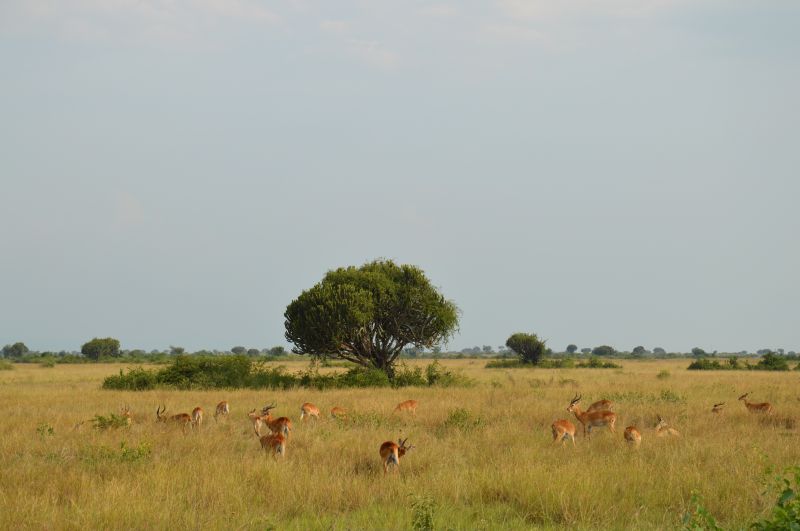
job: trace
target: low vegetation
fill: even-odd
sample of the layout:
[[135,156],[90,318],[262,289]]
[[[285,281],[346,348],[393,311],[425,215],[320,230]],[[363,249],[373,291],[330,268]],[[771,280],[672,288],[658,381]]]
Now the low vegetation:
[[535,366],[519,359],[502,359],[492,360],[486,363],[485,368],[529,368],[558,369],[587,368],[596,369],[621,368],[621,365],[608,360],[603,360],[594,356],[585,360],[577,361],[572,358],[554,358],[542,359]]
[[243,356],[208,357],[189,356],[177,356],[172,364],[158,370],[146,369],[139,367],[125,371],[121,369],[118,374],[106,377],[102,384],[104,389],[141,391],[159,388],[190,389],[232,389],[241,388],[264,389],[289,389],[293,388],[334,389],[376,387],[438,386],[443,387],[471,385],[469,379],[434,362],[424,367],[401,364],[395,371],[393,381],[383,370],[354,366],[342,372],[320,372],[318,365],[314,364],[304,371],[290,372],[282,365],[275,366]]
[[[765,353],[757,363],[751,364],[747,360],[743,363],[736,357],[731,357],[724,360],[720,360],[712,358],[700,358],[694,361],[688,366],[688,370],[753,370],[776,371],[786,371],[790,370],[789,364],[785,357],[771,353]],[[796,368],[800,368],[800,364]]]

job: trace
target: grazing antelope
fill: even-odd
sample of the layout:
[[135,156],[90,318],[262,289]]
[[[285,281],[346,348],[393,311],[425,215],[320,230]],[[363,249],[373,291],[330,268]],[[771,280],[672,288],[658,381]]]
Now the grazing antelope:
[[285,457],[286,445],[286,439],[283,435],[274,433],[260,437],[261,448],[267,452],[272,452],[273,458],[277,460],[278,456]]
[[[271,432],[275,434],[280,433],[288,439],[292,425],[291,420],[287,417],[272,418],[270,411],[276,407],[276,403],[262,408],[261,417],[262,422],[267,425]],[[257,430],[257,433],[260,437],[260,434]]]
[[394,410],[393,413],[405,411],[409,411],[414,417],[416,413],[416,409],[418,405],[418,401],[414,400],[407,400],[398,404]]
[[613,411],[613,402],[608,400],[604,399],[593,403],[587,408],[586,412],[601,411]]
[[386,475],[388,470],[389,465],[395,465],[397,473],[399,474],[399,459],[416,446],[404,446],[408,438],[404,439],[399,439],[397,444],[391,441],[384,442],[381,446],[379,450],[383,465],[384,471],[384,475]]
[[638,447],[641,443],[641,434],[639,430],[634,426],[627,426],[624,431],[624,437],[625,441],[635,447]]
[[749,392],[741,396],[737,399],[743,401],[748,411],[752,413],[760,413],[771,414],[773,411],[772,405],[768,402],[760,403],[752,403],[747,401],[746,398],[749,394]]
[[711,412],[717,414],[721,413],[725,404],[724,402],[722,403],[717,403],[713,405]]
[[608,426],[611,431],[615,433],[616,414],[610,411],[590,411],[582,412],[578,406],[581,396],[575,395],[567,409],[568,412],[572,412],[583,426],[583,432],[586,437],[588,427],[589,436],[593,427],[597,427]]
[[217,404],[214,416],[215,422],[219,416],[227,417],[229,414],[229,406],[227,401],[223,401]]
[[665,420],[659,415],[657,414],[658,422],[655,428],[657,437],[662,437],[669,436],[680,437],[680,432],[673,428],[668,426]]
[[307,417],[314,417],[317,421],[319,418],[319,410],[314,404],[307,402],[302,405],[300,409],[300,416],[301,422]]
[[336,406],[330,410],[330,415],[332,419],[345,420],[347,419],[347,410],[343,408]]
[[201,425],[203,420],[204,412],[202,408],[198,406],[198,407],[194,408],[191,415],[192,419],[192,423],[193,427],[199,429]]
[[564,419],[560,419],[555,421],[551,426],[553,438],[553,445],[560,441],[562,446],[564,445],[565,439],[569,438],[575,447],[575,425],[569,421]]
[[157,422],[168,423],[168,422],[180,425],[184,433],[186,432],[186,428],[192,424],[192,417],[189,413],[184,413],[168,416],[164,415],[167,409],[163,405],[159,408],[157,408]]

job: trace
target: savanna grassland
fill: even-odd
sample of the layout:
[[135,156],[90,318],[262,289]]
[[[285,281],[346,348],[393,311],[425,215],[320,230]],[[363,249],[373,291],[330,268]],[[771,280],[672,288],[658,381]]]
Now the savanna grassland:
[[[687,360],[622,361],[623,369],[485,369],[483,360],[443,361],[476,381],[473,387],[439,388],[261,391],[248,390],[119,392],[100,389],[103,377],[118,372],[120,365],[16,366],[0,373],[0,523],[1,529],[407,529],[431,516],[436,529],[566,528],[647,529],[677,528],[695,490],[702,496],[703,504],[724,528],[742,528],[768,512],[775,496],[765,492],[765,466],[797,464],[800,460],[800,432],[792,422],[800,416],[800,373],[686,371]],[[578,422],[565,410],[575,392],[583,394],[582,406],[604,397],[616,402],[617,434],[598,429],[587,442],[578,432],[577,446],[553,447],[549,425],[559,417]],[[245,413],[276,401],[276,415],[288,415],[295,423],[284,460],[276,461],[263,454]],[[183,436],[180,429],[155,423],[155,407],[163,403],[173,415],[200,405],[207,411],[204,426]],[[402,436],[417,447],[401,460],[400,474],[384,477],[378,453],[379,444]],[[299,406],[306,401],[314,402],[325,414],[334,404],[350,410],[350,421],[299,422]],[[133,427],[101,431],[81,422],[100,414],[118,413],[126,403],[134,413]],[[736,397],[749,390],[751,401],[770,401],[776,410],[771,420],[748,413]],[[658,413],[683,434],[679,439],[656,439],[653,429]],[[639,451],[626,447],[621,436],[625,425],[638,425],[643,439]],[[389,414],[396,403],[412,398],[420,402],[416,417]],[[216,402],[229,400],[232,415],[217,423],[212,417]],[[722,416],[709,413],[713,402],[728,402]]]

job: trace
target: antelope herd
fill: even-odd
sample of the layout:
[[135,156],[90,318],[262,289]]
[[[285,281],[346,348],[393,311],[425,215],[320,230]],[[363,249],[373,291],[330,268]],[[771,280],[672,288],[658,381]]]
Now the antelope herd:
[[[277,406],[273,403],[263,407],[260,412],[254,408],[247,415],[253,426],[253,430],[263,450],[276,459],[286,456],[286,449],[292,430],[292,421],[287,417],[273,417],[272,412]],[[593,428],[607,427],[614,434],[618,414],[613,411],[614,405],[610,400],[600,400],[593,403],[584,411],[579,406],[582,396],[575,394],[566,409],[581,424],[584,438],[590,438]],[[179,425],[184,433],[189,429],[200,429],[205,415],[202,407],[195,407],[191,413],[166,414],[166,408],[163,404],[156,409],[156,419],[157,423]],[[400,459],[414,447],[401,438],[398,442],[386,441],[378,448],[385,476],[392,465],[399,474]],[[576,443],[576,424],[566,419],[558,419],[551,424],[553,444],[571,442],[574,447]],[[680,432],[668,424],[661,415],[656,415],[657,421],[653,429],[656,438],[676,438],[681,436]],[[745,393],[737,399],[743,402],[748,412],[769,415],[773,413],[773,407],[769,402],[753,403],[746,400],[750,393]],[[642,444],[643,434],[637,426],[631,425],[624,429],[623,440],[632,447],[637,448]],[[300,408],[300,420],[304,421],[313,417],[317,422],[320,418],[320,409],[315,405],[307,401]],[[415,417],[418,404],[417,400],[407,400],[400,403],[393,409],[392,414],[406,412]],[[214,414],[215,421],[228,418],[231,408],[226,400],[217,404]],[[330,408],[330,420],[347,421],[347,410],[338,406]],[[122,409],[122,416],[129,427],[133,421],[130,409],[126,404]],[[722,414],[725,402],[714,403],[710,413]],[[262,427],[267,427],[268,433],[262,436]]]

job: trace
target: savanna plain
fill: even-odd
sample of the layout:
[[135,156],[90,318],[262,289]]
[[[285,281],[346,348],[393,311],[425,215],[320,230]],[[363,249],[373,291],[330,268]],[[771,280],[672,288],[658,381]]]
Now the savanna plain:
[[[800,372],[685,371],[688,360],[622,360],[622,369],[485,369],[483,360],[454,360],[441,362],[475,381],[470,387],[275,391],[238,390],[121,392],[100,389],[104,377],[118,372],[121,365],[18,365],[0,375],[0,529],[407,529],[432,525],[437,529],[679,529],[694,491],[723,528],[741,529],[769,512],[775,496],[766,489],[765,467],[797,465],[800,448],[796,420],[800,415]],[[275,416],[290,416],[294,426],[284,459],[274,459],[262,451],[246,412],[275,402]],[[582,406],[603,398],[613,400],[618,417],[615,434],[604,427],[583,438],[579,423],[566,409],[575,393],[582,395]],[[156,408],[163,403],[172,415],[201,406],[207,415],[201,427],[183,433],[179,427],[156,423]],[[378,449],[382,442],[404,437],[416,447],[401,459],[399,472],[384,476]],[[127,404],[134,418],[130,428],[99,430],[84,420],[119,412]],[[578,426],[576,445],[553,446],[550,426],[556,419],[569,419]],[[752,402],[771,401],[775,411],[770,418],[749,413],[737,397],[747,391]],[[654,428],[658,414],[682,434],[678,438],[656,438]],[[638,450],[626,445],[621,434],[627,425],[636,425],[643,436]],[[299,421],[300,405],[312,401],[322,412],[320,420]],[[409,398],[420,401],[416,415],[391,413],[396,404]],[[212,416],[216,403],[227,399],[231,415],[216,422]],[[326,414],[334,405],[348,409],[348,420],[333,420]],[[711,414],[713,403],[726,402],[722,414]],[[303,370],[306,363],[288,362],[288,370]]]

